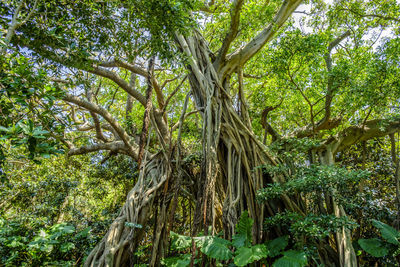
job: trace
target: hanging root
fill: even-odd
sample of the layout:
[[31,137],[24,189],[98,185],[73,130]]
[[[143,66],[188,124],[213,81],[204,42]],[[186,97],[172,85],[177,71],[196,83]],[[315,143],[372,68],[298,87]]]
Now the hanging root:
[[141,234],[143,230],[139,227],[145,225],[152,214],[153,204],[154,200],[165,182],[169,174],[169,169],[163,158],[158,154],[145,164],[141,171],[138,181],[134,187],[129,193],[125,203],[119,215],[111,225],[106,235],[101,241],[92,251],[86,260],[84,266],[98,267],[105,266],[109,267],[118,266],[127,266],[131,256],[140,240]]

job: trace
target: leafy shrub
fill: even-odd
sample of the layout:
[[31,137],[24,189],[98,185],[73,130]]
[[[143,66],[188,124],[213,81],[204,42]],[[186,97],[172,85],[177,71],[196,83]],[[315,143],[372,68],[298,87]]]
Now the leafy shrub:
[[[232,237],[232,241],[227,240],[217,236],[204,236],[194,237],[193,240],[202,253],[211,258],[230,266],[246,266],[254,262],[266,260],[268,258],[272,258],[283,255],[276,260],[272,266],[276,267],[291,266],[296,267],[307,266],[307,261],[306,252],[294,250],[283,251],[288,245],[288,236],[279,237],[264,244],[260,244],[252,245],[252,232],[253,220],[248,215],[247,211],[242,213],[239,221],[236,226],[236,234]],[[171,232],[171,249],[178,252],[186,252],[177,256],[167,258],[162,261],[165,266],[189,266],[191,259],[191,255],[188,251],[192,244],[192,238],[190,237]],[[196,258],[196,262],[200,261]]]
[[75,226],[64,223],[56,224],[46,228],[39,227],[36,229],[26,227],[23,223],[15,221],[10,221],[0,218],[0,265],[9,266],[45,266],[49,265],[56,266],[72,266],[84,258],[89,251],[85,248],[92,246],[97,240],[93,240],[94,237],[90,234],[91,227],[86,228],[81,231],[76,231]]
[[400,232],[388,225],[382,222],[376,220],[372,220],[372,224],[380,230],[381,238],[358,239],[358,243],[363,250],[374,257],[378,257],[378,258],[387,256],[392,257],[397,256],[400,252],[400,244],[399,240],[400,238]]

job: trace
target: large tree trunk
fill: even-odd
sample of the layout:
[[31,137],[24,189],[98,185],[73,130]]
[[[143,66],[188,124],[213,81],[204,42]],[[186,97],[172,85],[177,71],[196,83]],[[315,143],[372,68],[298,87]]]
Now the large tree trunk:
[[[239,105],[235,108],[230,87],[230,77],[223,77],[214,66],[206,43],[197,31],[191,36],[176,35],[176,43],[188,59],[189,79],[192,97],[201,113],[203,121],[203,160],[198,192],[189,192],[197,198],[192,235],[196,235],[202,227],[205,234],[213,234],[217,228],[216,221],[222,221],[225,238],[231,239],[239,214],[246,209],[254,221],[253,230],[253,242],[258,243],[267,238],[275,237],[277,233],[263,233],[263,223],[265,218],[285,210],[295,211],[303,215],[301,198],[290,199],[284,195],[281,200],[261,204],[256,201],[257,191],[269,183],[285,181],[285,176],[271,176],[262,172],[258,166],[267,164],[275,165],[279,162],[269,154],[266,148],[256,137],[252,131],[249,117],[243,94],[243,75],[240,68],[236,70],[238,77],[238,93]],[[128,227],[126,222],[144,225],[157,210],[153,236],[153,248],[150,266],[159,266],[159,261],[165,254],[165,248],[168,235],[167,226],[167,215],[170,210],[169,200],[165,196],[166,187],[162,186],[171,174],[171,170],[168,159],[161,153],[144,165],[138,182],[129,194],[120,215],[111,226],[107,234],[91,253],[84,266],[126,266],[141,237],[142,229]],[[349,243],[349,233],[344,230],[337,234],[340,261],[346,266],[354,266],[354,251]],[[159,206],[155,207],[154,198]],[[339,207],[338,217],[342,212]],[[208,232],[210,225],[213,232]]]
[[[253,238],[254,242],[259,242],[263,238],[262,225],[266,216],[271,216],[280,210],[287,209],[295,211],[300,210],[295,203],[288,198],[284,197],[283,202],[272,202],[265,204],[259,204],[256,200],[256,192],[268,183],[283,181],[281,177],[272,177],[265,174],[257,167],[264,164],[276,165],[275,160],[267,153],[266,148],[256,137],[252,131],[249,116],[243,94],[242,73],[238,68],[239,82],[239,107],[235,109],[233,104],[231,92],[229,85],[229,77],[222,80],[220,75],[211,61],[211,57],[206,43],[200,34],[196,33],[192,36],[186,37],[178,35],[177,40],[182,50],[189,60],[189,68],[191,72],[189,76],[193,97],[198,109],[203,110],[203,151],[204,155],[203,170],[204,182],[201,203],[201,213],[205,230],[212,224],[214,230],[216,198],[223,204],[223,225],[226,238],[231,238],[238,218],[242,210],[248,210],[250,216],[254,219]],[[216,196],[215,184],[220,184],[225,189]]]

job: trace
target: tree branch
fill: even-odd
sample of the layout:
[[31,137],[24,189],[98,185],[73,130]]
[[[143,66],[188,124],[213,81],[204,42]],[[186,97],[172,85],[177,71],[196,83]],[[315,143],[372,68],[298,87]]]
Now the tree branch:
[[120,67],[130,71],[136,74],[140,75],[144,77],[147,77],[147,72],[145,69],[133,64],[130,64],[119,59],[115,59],[111,61],[100,61],[92,60],[98,64],[98,66],[111,68],[116,67]]
[[217,56],[215,64],[218,66],[223,62],[232,42],[236,37],[238,30],[240,19],[240,12],[244,2],[244,0],[235,0],[232,5],[231,12],[231,17],[230,28],[224,39],[222,46]]
[[[293,135],[299,138],[308,137],[314,134],[319,131],[332,129],[338,127],[341,122],[341,117],[331,118],[331,104],[333,99],[333,95],[336,88],[333,87],[335,77],[331,75],[332,67],[332,62],[331,53],[334,48],[342,41],[350,35],[350,31],[347,31],[338,37],[328,45],[327,51],[325,55],[325,60],[328,73],[327,92],[325,96],[325,108],[324,106],[325,113],[323,118],[315,125],[311,124],[294,132]],[[315,104],[308,103],[312,106],[319,102],[319,99]],[[315,116],[320,113],[322,110],[313,115]]]
[[138,91],[134,88],[130,86],[128,82],[127,82],[114,72],[108,70],[104,68],[94,66],[91,68],[87,68],[86,71],[90,72],[90,73],[98,75],[102,77],[110,79],[118,85],[129,94],[137,100],[144,106],[145,106],[146,102],[146,100],[144,96]]
[[116,132],[123,142],[129,155],[136,159],[138,158],[138,147],[136,143],[131,143],[131,139],[124,129],[120,126],[116,119],[105,109],[90,102],[81,99],[75,96],[69,95],[71,94],[66,94],[63,99],[63,100],[68,102],[73,103],[88,110],[96,113],[102,116],[112,127]]
[[186,80],[188,76],[189,75],[186,75],[179,84],[174,90],[167,98],[165,102],[165,107],[164,105],[163,113],[164,113],[170,101],[175,94],[179,91],[183,84]]
[[398,22],[400,22],[400,19],[395,17],[385,16],[377,14],[361,14],[356,11],[355,11],[351,9],[345,8],[341,8],[337,10],[348,11],[349,11],[354,14],[360,17],[372,17],[379,18],[385,20],[392,20]]
[[[34,51],[45,58],[50,60],[61,64],[67,67],[70,67],[82,70],[108,79],[114,82],[129,94],[137,100],[145,107],[146,101],[144,96],[138,91],[130,86],[128,82],[123,79],[116,73],[112,71],[108,70],[105,67],[101,67],[99,62],[94,60],[87,60],[86,64],[79,63],[76,59],[71,56],[69,57],[64,57],[61,53],[61,55],[47,49],[46,48],[46,43],[41,40],[37,40],[23,39],[21,35],[20,38],[17,42],[18,45],[24,46]],[[116,64],[122,64],[122,66],[132,66],[132,69],[139,69],[127,63],[122,62],[117,60],[118,61],[111,61]],[[36,42],[42,45],[41,49],[36,48],[38,47],[32,44]],[[112,67],[110,61],[108,67]],[[104,62],[103,65],[108,66]],[[130,71],[134,72],[133,70]]]
[[[104,135],[103,136],[102,130],[100,125],[100,121],[96,113],[91,111],[89,111],[90,115],[92,116],[95,128],[96,133],[96,137],[100,140],[104,142],[108,142],[108,141]],[[91,88],[86,88],[86,92],[87,98],[89,102],[92,102],[93,97]]]
[[337,135],[326,140],[323,146],[331,146],[333,152],[337,152],[341,151],[350,146],[363,141],[366,141],[373,138],[381,137],[395,133],[400,131],[400,119],[393,120],[385,119],[377,119],[368,121],[363,125],[351,126],[338,133]]
[[[120,67],[130,71],[133,73],[143,76],[143,77],[148,78],[148,72],[144,69],[136,65],[130,64],[119,59],[114,59],[114,60],[106,62],[98,62],[99,66],[106,67]],[[153,74],[150,78],[154,89],[156,93],[158,105],[160,109],[163,109],[165,101],[164,102],[164,97],[162,93],[162,88],[166,85],[160,86],[157,80]],[[144,105],[142,102],[141,103]]]
[[347,31],[344,33],[329,44],[328,49],[325,55],[325,60],[328,73],[327,93],[325,99],[325,115],[323,119],[318,123],[320,124],[324,124],[330,118],[331,114],[331,104],[333,97],[334,88],[333,87],[334,78],[332,74],[331,75],[332,69],[332,62],[331,53],[334,48],[342,41],[349,36],[350,36],[350,31]]
[[275,106],[267,106],[263,111],[261,117],[261,124],[265,131],[264,134],[264,138],[263,142],[265,145],[266,141],[267,133],[271,134],[273,143],[275,140],[280,140],[281,138],[280,134],[267,122],[267,117],[270,111],[272,111],[279,107],[282,103],[283,102],[283,98],[282,98],[279,104]]
[[232,54],[227,57],[227,62],[220,67],[220,76],[224,77],[232,73],[238,66],[242,66],[244,64],[258,52],[267,42],[271,40],[274,35],[286,21],[289,17],[299,5],[303,0],[285,0],[279,10],[272,22],[265,28],[261,32],[242,48],[236,51]]
[[148,134],[148,130],[150,122],[150,112],[152,108],[152,104],[151,100],[153,85],[151,81],[154,74],[154,64],[155,58],[154,56],[149,60],[148,67],[148,71],[147,80],[148,86],[146,94],[146,102],[144,115],[143,122],[142,130],[140,138],[139,146],[138,161],[138,166],[140,167],[144,153],[144,151],[145,141]]
[[104,150],[107,150],[115,152],[120,152],[122,151],[128,154],[130,153],[126,150],[126,148],[125,144],[121,141],[114,141],[116,142],[106,143],[102,143],[85,146],[84,146],[77,148],[73,147],[69,150],[68,154],[69,156],[74,155],[80,155],[88,153],[93,152]]
[[[11,40],[14,35],[17,28],[18,28],[29,20],[32,16],[36,9],[37,4],[39,0],[35,0],[33,6],[28,14],[22,21],[18,21],[18,18],[24,3],[24,0],[21,0],[18,4],[18,5],[12,17],[11,22],[7,30],[7,31],[5,39],[6,44],[9,44]],[[6,47],[3,47],[0,51],[0,55],[1,55],[6,51]]]

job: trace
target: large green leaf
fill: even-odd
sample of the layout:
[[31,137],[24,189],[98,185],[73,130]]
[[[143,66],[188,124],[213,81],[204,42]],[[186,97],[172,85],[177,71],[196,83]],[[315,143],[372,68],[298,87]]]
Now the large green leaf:
[[268,250],[269,254],[269,256],[274,257],[280,254],[285,249],[288,244],[288,236],[283,236],[266,242],[266,246]]
[[219,260],[226,260],[231,259],[233,255],[231,251],[228,247],[230,244],[230,242],[224,239],[217,237],[213,237],[211,238],[206,240],[202,248],[201,247],[201,252],[210,257]]
[[171,231],[171,248],[174,250],[182,250],[190,247],[192,242],[191,239],[191,237],[177,234],[177,233]]
[[289,250],[289,251],[282,252],[284,256],[280,258],[273,263],[273,267],[302,267],[307,265],[307,259],[306,254],[302,251]]
[[248,212],[244,211],[241,216],[238,223],[237,222],[236,228],[237,236],[236,234],[233,238],[234,246],[238,248],[243,246],[247,247],[251,245],[252,237],[252,226],[254,221],[248,216]]
[[61,236],[62,236],[74,233],[75,229],[75,227],[71,225],[67,225],[66,223],[59,223],[61,224],[56,224],[51,227],[51,238],[56,239]]
[[88,236],[91,230],[91,227],[90,226],[86,228],[75,235],[75,238],[84,238]]
[[213,236],[201,236],[197,237],[194,237],[195,245],[200,248],[202,248],[207,242],[213,238]]
[[237,250],[236,254],[237,254],[234,259],[234,263],[238,266],[245,266],[255,261],[258,261],[268,256],[268,252],[266,247],[262,244],[258,244],[249,248],[247,247],[242,247]]
[[397,230],[390,226],[382,222],[376,220],[372,220],[373,225],[379,229],[383,238],[388,242],[395,245],[399,245],[400,243],[398,240],[399,234],[399,233]]
[[246,234],[237,234],[232,237],[232,243],[234,247],[239,248],[244,247],[247,242],[248,239]]
[[177,257],[172,257],[166,258],[161,260],[161,264],[170,267],[185,267],[190,265],[191,258],[191,254],[184,254],[183,256]]
[[68,243],[63,243],[60,248],[60,251],[65,253],[66,252],[67,252],[75,248],[75,244],[71,242],[66,242]]
[[358,244],[360,245],[362,249],[371,255],[375,257],[383,257],[387,255],[388,253],[388,249],[387,249],[382,241],[376,238],[371,238],[373,239],[362,239],[358,240]]

